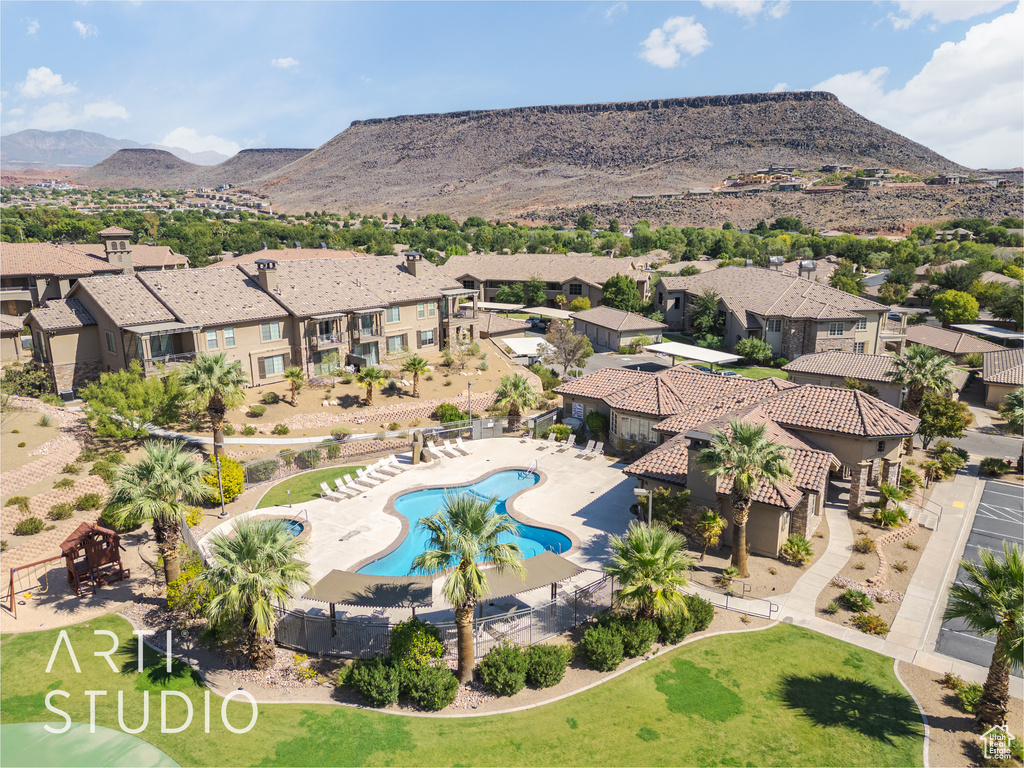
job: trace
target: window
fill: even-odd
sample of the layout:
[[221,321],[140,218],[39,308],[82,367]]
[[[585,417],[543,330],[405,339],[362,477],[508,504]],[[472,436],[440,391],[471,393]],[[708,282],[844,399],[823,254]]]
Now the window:
[[283,373],[285,367],[284,362],[284,355],[270,356],[272,357],[263,358],[264,370],[265,376],[277,375]]
[[213,350],[218,349],[218,338],[216,330],[209,330],[205,332],[207,350]]
[[275,321],[261,324],[261,341],[266,342],[281,339],[281,324]]
[[391,323],[400,321],[400,307],[396,306],[391,306],[386,309],[386,315],[385,319],[387,323]]
[[[617,430],[613,428],[617,435],[622,438],[628,440],[646,443],[652,443],[657,442],[651,430],[651,422],[641,419],[625,416],[617,418]],[[613,412],[613,419],[615,415]]]
[[574,296],[582,296],[582,283],[570,283],[568,289],[569,295]]
[[435,343],[435,333],[433,329],[426,331],[421,331],[419,334],[419,347],[428,346],[433,346]]
[[877,451],[880,453],[886,453],[886,441],[880,439],[877,443]]
[[556,282],[547,282],[545,285],[545,289],[549,291],[557,291],[561,290],[561,285]]
[[657,302],[660,306],[664,304],[664,295],[662,292],[658,292],[658,297]]
[[855,342],[853,349],[854,353],[858,353],[861,354],[865,352],[865,342]]
[[403,351],[405,344],[405,336],[403,335],[387,337],[387,353],[392,354]]
[[861,317],[858,321],[855,327],[856,330],[866,330],[867,326],[867,317]]
[[476,286],[474,280],[462,280],[462,284],[465,289],[475,290]]
[[232,327],[223,329],[224,339],[224,343],[225,347],[232,347],[236,345],[235,338],[235,329]]
[[771,333],[780,333],[782,330],[782,320],[779,318],[773,318],[766,321],[766,332]]
[[428,317],[436,317],[437,303],[432,301],[433,302],[427,302]]
[[618,434],[618,415],[612,410],[610,418],[610,431],[615,434]]
[[842,336],[844,332],[844,324],[841,322],[833,322],[829,324],[829,330],[828,335],[831,337],[838,336]]
[[673,309],[680,309],[680,304],[681,298],[679,297],[675,297],[674,300],[673,305]]
[[117,350],[116,345],[116,341],[115,337],[113,333],[108,331],[109,332],[105,332],[106,345],[107,351],[115,355]]
[[417,303],[417,319],[423,319],[426,315],[426,305],[423,303]]

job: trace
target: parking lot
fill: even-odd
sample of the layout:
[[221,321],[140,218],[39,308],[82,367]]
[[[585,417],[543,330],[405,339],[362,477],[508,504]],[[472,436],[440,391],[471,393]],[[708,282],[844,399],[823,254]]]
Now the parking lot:
[[[1024,496],[1020,485],[990,479],[985,486],[968,540],[962,557],[974,562],[980,561],[979,551],[984,548],[1001,554],[1003,541],[1024,545]],[[962,620],[954,620],[942,623],[936,647],[938,652],[963,660],[984,666],[990,664],[994,641],[988,638],[981,638],[966,628]],[[956,580],[962,582],[965,578],[964,569],[958,568]]]

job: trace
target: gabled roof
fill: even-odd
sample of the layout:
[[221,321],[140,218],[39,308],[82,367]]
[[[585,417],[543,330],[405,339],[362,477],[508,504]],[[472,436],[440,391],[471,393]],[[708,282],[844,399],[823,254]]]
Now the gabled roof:
[[170,310],[178,321],[198,326],[221,325],[238,322],[249,322],[286,316],[288,311],[260,288],[258,282],[237,269],[191,269],[137,274],[137,278]]
[[803,385],[780,393],[764,401],[761,407],[769,418],[786,427],[845,434],[858,437],[887,437],[912,435],[916,430],[920,420],[879,399],[858,390],[812,385]]
[[681,365],[658,373],[607,395],[603,399],[610,408],[644,415],[664,418],[718,399],[747,387],[749,381],[740,377],[724,377],[714,374],[701,372],[688,365]]
[[78,299],[70,298],[63,300],[48,300],[45,307],[33,309],[29,314],[28,318],[33,319],[40,328],[45,331],[56,331],[95,325],[97,321]]
[[0,314],[0,332],[5,334],[16,333],[20,333],[25,324],[25,318],[12,315]]
[[655,375],[650,373],[619,368],[605,368],[577,379],[561,384],[553,390],[556,394],[601,399],[623,388],[645,380]]
[[[9,276],[37,276],[82,277],[99,274],[121,273],[121,268],[109,263],[102,245],[88,244],[13,243],[4,243],[2,249],[2,273]],[[132,264],[138,268],[175,266],[184,268],[189,263],[187,257],[176,253],[168,246],[134,245],[131,250]]]
[[103,236],[103,235],[116,236],[131,236],[134,232],[123,228],[115,226],[110,226],[98,232],[97,234]]
[[214,267],[224,267],[255,263],[258,259],[270,259],[279,262],[283,261],[321,259],[343,259],[365,257],[369,254],[348,250],[319,249],[307,248],[287,248],[274,250],[268,249],[240,255],[236,257],[227,257],[210,265]]
[[985,353],[983,357],[983,367],[982,378],[987,383],[1006,384],[1020,386],[1024,386],[1024,349],[1017,348],[1013,349],[1002,349],[998,351]]
[[[846,377],[864,381],[892,384],[892,380],[887,374],[895,371],[895,357],[891,355],[872,355],[839,351],[829,351],[815,354],[804,355],[783,367],[786,372],[837,377]],[[959,368],[952,368],[950,377],[955,389],[959,391],[967,383],[968,373]]]
[[977,352],[984,353],[1004,349],[998,345],[963,332],[922,324],[909,326],[906,330],[906,343],[911,344],[919,344],[933,348],[952,355],[959,355]]
[[626,331],[663,330],[669,328],[666,324],[652,320],[641,315],[605,306],[600,306],[574,313],[569,316],[575,320],[616,331]]
[[484,312],[478,315],[477,331],[481,333],[495,334],[525,330],[530,327],[529,323],[525,321],[506,317],[496,313]]
[[1021,281],[1006,275],[992,271],[987,271],[982,273],[979,279],[984,283],[997,282],[1009,285],[1019,285]]
[[84,293],[91,297],[119,327],[151,323],[174,321],[175,317],[147,288],[139,279],[137,275],[110,275],[86,278],[80,281],[71,292],[72,298]]
[[645,281],[651,278],[649,274],[637,268],[637,260],[599,257],[586,254],[475,254],[466,256],[452,255],[441,269],[449,278],[458,279],[472,277],[478,280],[486,280],[524,282],[536,277],[546,282],[566,283],[575,280],[599,287],[614,275],[623,274],[639,281]]
[[865,312],[882,312],[887,309],[884,305],[843,292],[822,283],[778,271],[753,267],[726,267],[687,277],[664,276],[660,281],[667,291],[686,291],[694,295],[708,289],[715,290],[727,306],[735,313],[753,312],[763,317],[779,317],[826,320],[857,319]]

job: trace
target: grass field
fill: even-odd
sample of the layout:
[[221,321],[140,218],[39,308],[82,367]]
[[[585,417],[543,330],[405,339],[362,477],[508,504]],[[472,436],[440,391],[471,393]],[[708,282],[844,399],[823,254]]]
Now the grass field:
[[[96,701],[96,723],[118,730],[117,691],[124,691],[126,727],[139,727],[142,693],[150,691],[150,723],[140,735],[184,766],[225,765],[357,766],[361,765],[674,766],[918,766],[922,764],[923,725],[915,705],[894,676],[890,659],[784,623],[760,632],[715,636],[667,653],[600,686],[554,703],[508,715],[455,719],[407,718],[338,706],[294,704],[259,705],[258,723],[248,735],[233,735],[220,723],[221,699],[211,694],[210,734],[203,733],[203,686],[187,666],[177,661],[168,675],[162,657],[147,651],[145,673],[136,673],[137,646],[126,621],[111,614],[67,629],[83,673],[77,675],[63,646],[49,676],[44,672],[58,636],[56,630],[0,637],[0,672],[4,681],[0,702],[3,723],[42,721],[61,723],[60,717],[44,709],[44,695],[52,688],[71,694],[53,701],[76,722],[89,722],[89,690],[108,691]],[[178,734],[160,733],[159,690],[176,690],[191,699],[196,713],[191,727]],[[252,716],[248,703],[231,701],[226,711],[233,726],[242,728]],[[120,650],[111,657],[119,671],[115,673],[94,651],[110,649],[111,639],[93,630],[113,631],[120,639]],[[183,722],[185,702],[168,699],[168,728]]]
[[258,504],[257,508],[271,507],[289,503],[288,490],[291,489],[291,503],[300,503],[319,498],[321,494],[320,483],[325,481],[330,488],[334,489],[334,480],[348,474],[355,474],[356,470],[363,469],[363,464],[354,466],[341,466],[312,471],[297,475],[282,481],[270,489]]

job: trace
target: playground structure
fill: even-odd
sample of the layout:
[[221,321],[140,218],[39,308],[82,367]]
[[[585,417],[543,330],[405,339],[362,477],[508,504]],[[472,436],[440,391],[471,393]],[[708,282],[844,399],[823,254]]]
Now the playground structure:
[[[82,523],[60,546],[61,554],[25,565],[10,568],[7,610],[17,619],[18,594],[22,594],[22,604],[36,594],[46,594],[49,590],[49,564],[62,559],[65,563],[68,583],[77,596],[83,596],[85,586],[91,584],[94,595],[100,586],[131,578],[130,569],[124,568],[120,553],[124,550],[118,534],[95,523]],[[42,575],[37,579],[45,585],[37,588],[32,583],[26,584],[26,577],[31,583],[33,572],[42,567]]]

